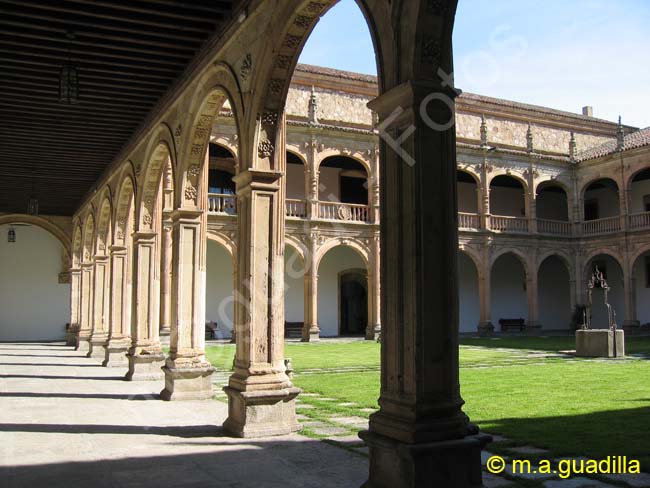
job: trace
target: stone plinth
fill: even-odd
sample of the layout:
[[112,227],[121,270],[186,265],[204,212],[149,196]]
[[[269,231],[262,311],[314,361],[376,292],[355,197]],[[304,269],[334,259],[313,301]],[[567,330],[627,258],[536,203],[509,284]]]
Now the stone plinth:
[[494,332],[494,326],[491,322],[487,321],[489,322],[481,322],[478,324],[477,331],[479,335],[483,337],[492,335]]
[[169,359],[163,369],[165,377],[165,389],[160,392],[161,399],[168,401],[177,400],[201,400],[213,398],[213,389],[211,377],[215,369],[209,364],[198,367],[176,367]]
[[591,329],[587,330],[578,330],[575,335],[576,341],[576,355],[582,357],[621,357],[625,355],[624,338],[624,331],[620,329],[616,330],[616,349],[614,345],[614,333],[608,329]]
[[152,381],[165,379],[162,369],[165,363],[165,355],[161,353],[159,354],[138,354],[136,355],[128,354],[129,370],[124,378],[128,381]]
[[486,444],[491,441],[491,436],[483,434],[472,435],[461,439],[436,442],[407,444],[367,431],[362,431],[359,435],[369,447],[370,459],[370,477],[362,488],[431,488],[435,487],[458,488],[482,487],[481,451]]
[[90,331],[82,329],[78,331],[76,342],[76,346],[75,350],[79,352],[88,353],[90,350]]
[[130,346],[130,339],[124,339],[118,340],[116,339],[110,339],[107,345],[105,357],[102,365],[106,367],[128,367],[129,363],[127,353]]
[[240,391],[230,387],[224,387],[224,391],[228,395],[229,413],[228,418],[224,424],[224,428],[233,434],[240,437],[251,438],[290,434],[297,431],[301,428],[296,418],[295,409],[295,399],[301,390],[295,387],[284,388],[279,390],[249,391]]
[[90,339],[90,345],[87,357],[91,358],[104,360],[106,356],[106,347],[108,340],[107,334],[93,334]]

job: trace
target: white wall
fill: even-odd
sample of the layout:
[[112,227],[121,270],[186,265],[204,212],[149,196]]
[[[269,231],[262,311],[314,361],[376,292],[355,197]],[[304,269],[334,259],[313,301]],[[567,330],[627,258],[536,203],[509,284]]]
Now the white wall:
[[493,266],[491,276],[491,320],[497,330],[500,330],[498,323],[499,319],[517,319],[522,318],[527,321],[528,316],[527,293],[525,287],[526,278],[523,266],[517,257],[511,254],[506,254],[499,257]]
[[338,168],[323,167],[322,165],[319,170],[319,199],[323,201],[340,201],[340,185],[339,174],[341,170]]
[[223,337],[230,337],[233,326],[233,316],[234,294],[233,295],[234,279],[231,255],[220,244],[208,239],[207,244],[206,296],[206,322],[217,322],[219,331],[223,332]]
[[62,247],[59,241],[49,233],[35,226],[15,226],[16,243],[8,243],[7,234],[10,226],[0,225],[0,341],[17,341],[60,340],[65,337],[65,324],[70,321],[70,284],[58,284],[58,275],[62,270]]
[[490,194],[490,213],[493,215],[521,217],[525,215],[525,203],[523,190],[515,188],[492,186]]
[[305,270],[303,261],[299,254],[290,246],[285,246],[285,322],[297,322],[304,323],[304,274]]
[[545,260],[542,264],[538,272],[538,295],[539,319],[544,330],[567,330],[571,328],[571,320],[573,311],[571,310],[570,293],[569,273],[565,265],[561,259],[554,256]]
[[287,171],[286,186],[286,198],[293,199],[305,199],[305,186],[304,165],[288,164],[286,166]]
[[649,252],[637,259],[634,269],[634,276],[636,279],[636,295],[637,319],[642,324],[650,323],[650,288],[646,287],[646,276],[645,267],[646,259],[650,254]]
[[458,211],[465,213],[478,213],[477,198],[477,187],[475,183],[458,182],[457,186],[458,190]]
[[459,301],[459,332],[476,332],[480,317],[480,309],[478,283],[478,276],[476,268],[471,258],[461,251],[458,255],[458,271]]
[[620,203],[619,201],[618,192],[612,188],[600,188],[602,189],[590,190],[585,193],[585,201],[592,200],[597,200],[599,209],[599,218],[613,217],[619,215],[619,207]]
[[318,272],[318,320],[322,337],[339,335],[339,301],[338,276],[340,272],[350,269],[365,269],[365,265],[363,259],[352,249],[346,246],[339,246],[332,249],[322,258]]
[[536,206],[537,218],[555,220],[568,221],[568,212],[567,199],[566,194],[552,191],[543,191],[538,194],[536,201]]
[[[599,262],[605,262],[607,274],[607,280],[610,287],[609,297],[609,301],[616,313],[618,326],[622,326],[625,318],[625,312],[624,285],[622,271],[616,260],[609,256],[597,256],[594,261]],[[604,304],[604,292],[600,289],[594,289],[593,293],[592,320],[592,328],[608,328],[608,321],[607,310]],[[589,264],[589,274],[592,270],[593,264]]]
[[630,213],[639,213],[645,211],[644,200],[644,195],[650,195],[650,180],[644,180],[632,183],[631,187],[630,198]]

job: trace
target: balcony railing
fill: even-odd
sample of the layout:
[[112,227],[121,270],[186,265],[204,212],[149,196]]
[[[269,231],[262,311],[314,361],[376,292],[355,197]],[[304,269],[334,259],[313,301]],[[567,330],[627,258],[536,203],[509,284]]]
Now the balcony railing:
[[582,222],[582,231],[583,235],[588,236],[611,233],[620,231],[620,219],[619,215],[614,217],[610,217]]
[[306,205],[305,200],[292,199],[286,199],[286,217],[307,218]]
[[335,202],[318,202],[318,215],[320,219],[357,222],[369,222],[369,211],[367,205],[354,204]]
[[528,219],[525,217],[499,216],[491,215],[489,217],[489,226],[492,231],[501,232],[508,232],[525,233],[529,232]]
[[237,211],[236,200],[236,195],[228,194],[218,194],[210,193],[208,196],[208,212],[212,214],[231,215],[236,215]]
[[480,230],[480,217],[478,214],[470,213],[459,212],[458,215],[459,228],[466,230]]
[[628,225],[630,230],[650,229],[650,212],[644,212],[642,213],[637,213],[629,215]]
[[551,235],[564,236],[572,236],[572,226],[571,222],[546,219],[537,219],[537,229],[538,233]]

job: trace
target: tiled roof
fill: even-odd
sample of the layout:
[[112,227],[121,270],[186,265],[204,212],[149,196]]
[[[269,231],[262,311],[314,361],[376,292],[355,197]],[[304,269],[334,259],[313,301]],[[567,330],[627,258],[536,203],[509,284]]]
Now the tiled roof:
[[[650,127],[627,134],[624,138],[624,150],[629,150],[650,145]],[[584,161],[608,155],[617,152],[617,141],[610,141],[599,146],[594,147],[580,153],[577,158],[578,161]]]

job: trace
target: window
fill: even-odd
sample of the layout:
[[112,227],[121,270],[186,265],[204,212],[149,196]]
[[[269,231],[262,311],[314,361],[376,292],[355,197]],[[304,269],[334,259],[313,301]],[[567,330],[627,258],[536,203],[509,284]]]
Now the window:
[[217,169],[209,169],[209,193],[228,194],[235,194],[235,183],[232,181],[233,175],[225,171]]
[[584,217],[585,221],[594,220],[599,219],[599,207],[598,200],[593,199],[591,200],[586,200],[584,208]]

